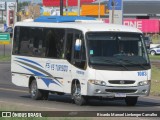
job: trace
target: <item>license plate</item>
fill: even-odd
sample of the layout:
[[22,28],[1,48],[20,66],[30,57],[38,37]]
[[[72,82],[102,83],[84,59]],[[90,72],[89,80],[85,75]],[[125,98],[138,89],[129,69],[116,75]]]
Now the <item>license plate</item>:
[[126,97],[126,94],[124,93],[117,93],[116,92],[115,97]]

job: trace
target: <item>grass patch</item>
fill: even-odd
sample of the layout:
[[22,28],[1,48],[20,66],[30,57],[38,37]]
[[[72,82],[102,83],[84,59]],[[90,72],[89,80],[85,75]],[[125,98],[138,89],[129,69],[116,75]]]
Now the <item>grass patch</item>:
[[152,40],[153,44],[159,44],[160,42],[160,35],[156,34],[152,36]]
[[151,87],[151,95],[153,95],[160,96],[160,69],[157,68],[153,66],[152,69],[152,74]]
[[0,58],[0,62],[7,62],[11,60],[11,56],[9,55],[2,56],[1,54]]
[[150,60],[160,60],[160,55],[154,55],[156,56],[149,55]]

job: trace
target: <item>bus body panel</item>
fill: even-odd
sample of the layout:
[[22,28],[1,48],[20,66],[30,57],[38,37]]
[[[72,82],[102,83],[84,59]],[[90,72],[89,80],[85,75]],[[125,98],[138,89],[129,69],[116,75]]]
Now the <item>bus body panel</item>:
[[[135,81],[135,83],[130,85],[131,86],[137,86],[138,82],[146,80],[151,80],[149,79],[148,78],[148,70],[140,71],[106,71],[108,70],[104,71],[100,70],[96,70],[96,80],[105,80],[105,82],[107,82],[107,85],[112,86],[114,85],[112,84],[111,84],[107,81],[109,80],[131,80]],[[122,86],[121,84],[117,85],[119,84],[115,84],[114,86]],[[146,75],[139,75],[139,73],[143,73]],[[128,84],[127,84],[123,86],[128,86]]]
[[72,73],[71,71],[72,76],[72,80],[76,80],[74,79],[79,80],[81,87],[81,94],[83,95],[87,95],[87,90],[86,92],[87,88],[87,84],[88,76],[87,78],[88,74],[86,70],[84,70],[80,69],[72,65]]
[[[150,85],[141,86],[137,85],[142,81],[151,80],[150,74],[151,74],[150,70],[138,71],[111,71],[95,70],[95,75],[96,73],[95,79],[94,79],[92,75],[89,78],[89,79],[100,80],[106,82],[106,86],[93,85],[89,83],[88,84],[88,93],[86,93],[90,96],[101,96],[105,97],[110,96],[115,97],[115,93],[120,93],[124,93],[129,96],[145,96],[149,95],[150,89]],[[122,82],[126,82],[124,81],[134,81],[134,83],[126,84]],[[108,81],[115,81],[116,79],[117,83],[111,83]],[[140,73],[145,73],[142,75],[140,75]],[[108,92],[106,91],[109,90]],[[93,71],[92,69],[91,71]],[[121,81],[122,83],[120,83]],[[115,89],[115,92],[114,91]]]
[[[28,87],[29,83],[29,79],[31,76],[35,77],[36,81],[37,81],[37,85],[39,89],[42,89],[54,91],[64,92],[63,89],[63,85],[60,80],[63,78],[63,66],[68,66],[65,64],[63,64],[63,60],[48,59],[28,57],[16,56],[12,56],[12,64],[11,69],[13,75],[14,73],[14,76],[12,75],[13,78],[12,79],[13,83],[19,86],[21,86]],[[22,77],[18,78],[20,77],[18,76],[23,76],[23,79]],[[66,69],[68,69],[67,67]],[[23,82],[24,81],[26,82]]]

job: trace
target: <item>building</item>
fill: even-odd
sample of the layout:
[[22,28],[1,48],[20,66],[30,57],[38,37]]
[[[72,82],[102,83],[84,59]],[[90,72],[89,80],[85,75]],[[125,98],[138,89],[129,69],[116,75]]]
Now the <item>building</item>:
[[[124,17],[127,18],[139,18],[143,19],[156,18],[160,18],[160,0],[123,0],[123,9]],[[108,6],[108,1],[110,0],[100,0],[101,5],[102,4],[106,4],[104,5]],[[99,1],[97,0],[97,1],[93,3],[98,4]],[[105,14],[107,15],[102,17],[108,17],[108,14]]]

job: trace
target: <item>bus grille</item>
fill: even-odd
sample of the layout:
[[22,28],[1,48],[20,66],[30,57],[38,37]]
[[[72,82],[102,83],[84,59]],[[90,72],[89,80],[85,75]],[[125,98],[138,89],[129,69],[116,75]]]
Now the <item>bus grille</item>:
[[132,80],[109,80],[108,82],[111,84],[134,84],[136,82]]
[[136,89],[107,89],[104,91],[108,92],[115,93],[134,93],[138,90]]

